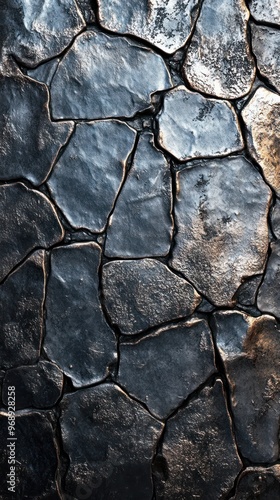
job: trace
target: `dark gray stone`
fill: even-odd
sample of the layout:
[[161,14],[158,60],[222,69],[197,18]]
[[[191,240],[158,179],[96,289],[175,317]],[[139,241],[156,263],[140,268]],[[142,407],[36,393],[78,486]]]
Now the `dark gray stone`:
[[280,29],[275,29],[265,26],[259,26],[252,23],[251,25],[252,39],[252,48],[257,60],[257,66],[262,76],[264,76],[275,87],[278,92],[280,92],[280,49],[279,51],[280,43]]
[[179,409],[178,413],[167,422],[162,448],[162,456],[166,463],[167,475],[166,479],[157,483],[157,498],[164,500],[174,499],[179,500],[191,499],[210,500],[224,499],[229,492],[233,488],[235,479],[242,467],[237,451],[232,430],[231,420],[226,405],[226,400],[221,381],[217,380],[213,388],[206,388],[201,391],[198,397],[192,400],[186,407]]
[[280,317],[280,289],[279,285],[280,281],[280,242],[271,243],[271,253],[269,257],[265,275],[264,274],[264,279],[260,287],[257,300],[258,308],[263,312],[271,313],[277,317]]
[[91,0],[76,0],[76,2],[83,16],[83,17],[87,23],[91,23],[95,22],[95,16],[93,8],[93,1]]
[[99,297],[98,282],[101,249],[96,243],[77,243],[72,245],[58,248],[53,250],[51,260],[51,272],[47,288],[46,309],[47,313],[46,322],[46,335],[44,343],[44,347],[49,358],[59,366],[67,376],[71,378],[75,388],[99,382],[105,378],[109,370],[109,365],[116,361],[116,340],[113,332],[107,323],[103,314]]
[[255,68],[254,61],[247,38],[247,22],[249,18],[249,13],[244,0],[204,0],[191,42],[189,47],[184,65],[184,76],[193,88],[204,93],[226,99],[234,99],[242,97],[250,91],[255,75]]
[[108,217],[124,178],[127,159],[133,148],[136,136],[136,132],[124,123],[116,120],[107,120],[78,124],[69,144],[56,165],[48,181],[48,185],[55,201],[60,208],[71,225],[76,229],[85,228],[93,232],[99,232],[104,231]]
[[256,296],[263,277],[262,275],[258,275],[247,279],[242,283],[237,292],[236,297],[237,301],[242,305],[247,306],[254,305],[256,301]]
[[105,254],[110,257],[118,257],[131,258],[155,256],[163,256],[169,253],[173,231],[172,206],[172,180],[169,165],[162,152],[155,148],[153,134],[146,132],[140,138],[132,166],[118,199],[108,225],[105,250]]
[[228,103],[212,99],[208,99],[197,93],[189,91],[184,86],[180,86],[166,93],[164,100],[164,105],[158,119],[159,123],[159,133],[158,138],[160,145],[180,161],[183,161],[194,158],[217,156],[223,156],[227,154],[241,150],[244,145],[236,114],[232,106]]
[[52,115],[57,119],[66,118],[89,119],[130,116],[149,107],[151,100],[151,94],[156,91],[167,89],[172,86],[169,74],[163,59],[149,49],[143,47],[128,38],[112,36],[91,30],[80,35],[60,63],[51,84],[51,103]]
[[248,0],[248,4],[250,9],[251,14],[256,21],[274,24],[280,24],[280,7],[279,0],[271,0],[268,2],[265,0]]
[[1,94],[0,107],[0,126],[1,130],[0,143],[0,180],[11,180],[23,177],[38,185],[44,182],[50,171],[61,148],[67,141],[73,129],[73,123],[55,123],[51,122],[48,109],[49,96],[46,86],[23,76],[1,76],[0,81],[0,90]]
[[118,326],[122,333],[129,335],[135,334],[168,321],[188,316],[192,313],[202,300],[190,283],[172,272],[167,266],[156,260],[148,259],[140,260],[114,261],[103,266],[102,282],[105,305],[112,322]]
[[152,498],[153,488],[151,470],[152,459],[156,450],[157,442],[164,426],[155,419],[138,403],[129,398],[119,387],[112,384],[103,384],[95,387],[79,391],[74,394],[65,396],[62,402],[62,413],[61,422],[63,445],[66,452],[70,458],[70,465],[66,478],[66,491],[81,499],[82,490],[90,498],[122,500],[140,500]]
[[241,454],[252,462],[259,463],[271,463],[279,459],[279,444],[278,440],[279,426],[280,396],[280,330],[275,319],[270,316],[261,316],[256,318],[239,312],[227,311],[213,314],[215,324],[214,333],[219,351],[224,364],[230,388],[231,405],[234,418],[236,439]]
[[31,78],[45,84],[49,86],[51,82],[58,65],[61,59],[57,57],[57,58],[52,59],[49,61],[40,65],[34,69],[28,69],[27,71],[27,75]]
[[273,232],[277,239],[280,239],[280,200],[277,199],[275,204],[272,210],[271,215],[271,223]]
[[254,167],[241,156],[229,158],[194,162],[187,168],[177,173],[177,198],[175,206],[175,220],[178,229],[175,239],[175,244],[171,261],[172,267],[183,273],[206,298],[218,306],[231,305],[234,301],[233,297],[244,278],[263,272],[268,246],[268,237],[267,216],[271,195],[270,190]]
[[240,476],[237,483],[236,493],[233,500],[278,500],[280,497],[280,465],[278,464],[269,468],[255,467],[249,467],[244,470]]

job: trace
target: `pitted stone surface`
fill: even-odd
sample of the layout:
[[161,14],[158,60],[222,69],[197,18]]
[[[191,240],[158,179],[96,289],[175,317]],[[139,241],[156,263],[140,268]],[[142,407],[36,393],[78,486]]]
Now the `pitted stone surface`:
[[264,274],[264,279],[260,287],[257,300],[258,308],[263,312],[271,313],[277,317],[280,317],[280,289],[279,285],[280,273],[280,242],[271,243],[271,253],[269,257],[265,275]]
[[56,165],[48,181],[48,185],[55,201],[62,211],[67,219],[74,228],[85,228],[93,232],[99,232],[104,231],[109,214],[113,207],[114,202],[124,178],[127,159],[133,148],[136,136],[136,132],[124,123],[116,120],[109,120],[78,124],[69,144]]
[[104,384],[95,387],[79,391],[74,394],[66,395],[61,403],[62,411],[61,423],[62,437],[66,453],[70,456],[70,465],[66,478],[66,489],[70,494],[74,491],[78,492],[83,485],[87,486],[88,493],[94,491],[94,496],[100,500],[106,500],[110,498],[117,500],[131,499],[136,500],[141,500],[152,497],[153,489],[151,474],[152,459],[155,453],[158,440],[164,426],[149,414],[141,405],[128,397],[119,387],[112,384]]
[[236,99],[245,95],[250,91],[255,75],[254,61],[247,38],[247,22],[249,18],[249,13],[244,0],[204,0],[201,10],[187,54],[184,66],[184,76],[193,88],[204,93],[226,99]]
[[248,467],[242,472],[238,480],[237,485],[236,493],[233,500],[251,500],[255,499],[264,500],[277,500],[280,496],[280,467],[278,463],[277,465],[268,468],[256,467]]
[[168,92],[165,96],[163,108],[158,118],[159,126],[159,133],[158,138],[160,145],[180,161],[202,157],[221,156],[241,150],[244,145],[236,114],[230,103],[212,99],[208,99],[197,93],[189,91],[186,87],[180,86]]
[[224,159],[194,162],[187,168],[177,173],[177,197],[175,207],[175,221],[178,229],[175,239],[175,244],[171,261],[172,267],[181,272],[197,287],[198,291],[205,295],[210,301],[219,306],[231,304],[235,293],[241,283],[242,279],[262,272],[264,268],[268,244],[267,214],[271,197],[271,192],[256,169],[242,157],[238,156]]
[[256,21],[274,24],[280,24],[280,5],[279,0],[271,0],[268,2],[265,0],[248,0],[248,4],[250,9],[251,14]]
[[157,256],[163,256],[169,252],[173,230],[172,209],[172,182],[169,164],[162,153],[155,147],[153,134],[147,132],[142,135],[139,141],[133,163],[121,192],[119,196],[108,226],[105,250],[105,254],[110,257],[118,257],[131,258]]
[[252,23],[251,25],[252,37],[252,48],[257,60],[257,66],[262,76],[266,78],[276,89],[280,93],[280,49],[279,51],[280,43],[280,29],[275,29],[265,26],[259,26]]
[[51,84],[51,103],[52,115],[57,119],[72,118],[89,119],[130,116],[149,107],[152,93],[172,87],[169,74],[163,59],[153,52],[124,37],[109,36],[100,32],[89,31],[79,36],[60,63]]
[[95,20],[95,16],[93,8],[93,4],[91,0],[76,0],[76,2],[83,16],[84,20],[88,23],[93,23]]

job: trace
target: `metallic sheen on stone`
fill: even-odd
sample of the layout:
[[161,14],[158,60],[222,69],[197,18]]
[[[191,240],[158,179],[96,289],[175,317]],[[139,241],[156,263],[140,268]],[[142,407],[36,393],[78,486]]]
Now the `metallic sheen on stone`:
[[271,253],[269,257],[267,266],[263,281],[259,290],[257,301],[258,308],[263,312],[271,313],[280,319],[280,281],[279,283],[280,275],[280,241],[276,242],[271,244]]
[[252,48],[257,60],[257,66],[262,76],[268,80],[270,84],[274,86],[279,93],[280,91],[280,29],[275,29],[265,26],[259,26],[252,23],[251,25],[252,37]]
[[269,2],[266,0],[248,0],[248,4],[250,9],[251,14],[256,21],[267,23],[276,24],[280,24],[280,4],[279,0],[269,0]]
[[276,500],[280,498],[280,465],[276,464],[275,466],[263,468],[261,467],[248,467],[243,471],[238,479],[235,496],[234,495],[233,500],[252,500],[256,499],[265,500]]

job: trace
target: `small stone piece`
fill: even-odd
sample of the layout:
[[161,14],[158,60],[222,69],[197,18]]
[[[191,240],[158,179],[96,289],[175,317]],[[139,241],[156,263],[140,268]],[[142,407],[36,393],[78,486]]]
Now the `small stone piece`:
[[275,319],[270,316],[261,316],[256,318],[239,312],[225,311],[227,312],[214,313],[215,326],[214,331],[218,348],[224,364],[230,387],[231,404],[234,417],[236,437],[241,454],[252,462],[261,463],[270,463],[279,459],[279,452],[278,434],[279,430],[280,394],[280,331]]
[[57,364],[72,381],[75,388],[99,382],[105,378],[109,370],[109,365],[116,361],[116,340],[113,332],[107,323],[103,314],[99,298],[98,283],[98,274],[101,251],[99,246],[94,243],[79,243],[59,248],[53,250],[51,260],[51,271],[47,290],[46,309],[47,313],[46,324],[46,335],[44,346],[49,359]]
[[165,265],[157,260],[149,259],[141,260],[115,261],[103,265],[103,273],[102,280],[105,305],[112,322],[117,325],[123,334],[132,335],[174,319],[185,317],[193,313],[195,309],[202,300],[190,283],[175,274]]
[[168,473],[165,480],[157,483],[157,497],[163,500],[180,499],[220,500],[225,497],[233,487],[235,479],[242,467],[237,451],[232,430],[230,416],[227,409],[225,395],[219,379],[212,388],[206,388],[202,390],[197,398],[192,400],[185,408],[180,409],[174,417],[167,421],[162,448],[162,454]]
[[112,36],[91,30],[80,35],[60,63],[51,84],[51,107],[54,118],[59,119],[64,118],[89,119],[130,116],[149,107],[151,103],[151,93],[172,87],[169,73],[163,59],[149,49],[140,46],[128,38]]
[[141,136],[138,144],[132,167],[125,182],[109,222],[105,250],[105,254],[110,257],[137,258],[137,257],[164,256],[169,252],[173,230],[172,209],[172,183],[169,165],[162,152],[155,148],[153,134],[146,133]]
[[0,281],[22,260],[27,256],[30,251],[36,247],[40,247],[47,248],[59,242],[63,238],[64,232],[53,206],[45,195],[37,191],[29,189],[23,183],[15,183],[0,186],[0,225],[1,229],[0,236]]
[[128,392],[132,396],[142,401],[157,418],[164,419],[173,411],[201,384],[211,375],[215,372],[214,349],[210,330],[206,322],[202,320],[192,320],[185,323],[163,328],[157,331],[152,335],[147,336],[135,342],[121,342],[120,347],[120,363],[118,381]]
[[275,93],[269,91],[263,87],[259,87],[254,94],[252,98],[242,111],[242,117],[245,123],[247,130],[247,141],[250,152],[254,158],[262,168],[265,177],[268,183],[276,190],[276,194],[280,197],[280,149],[279,145],[280,141],[280,96]]
[[42,64],[36,68],[34,69],[30,69],[27,71],[27,75],[31,78],[45,84],[49,86],[51,82],[58,65],[61,59],[57,57],[57,58],[51,60],[47,62]]
[[76,0],[76,2],[86,22],[87,23],[91,23],[95,22],[95,16],[94,11],[92,5],[92,0]]
[[178,230],[175,239],[175,245],[171,263],[173,268],[182,272],[206,298],[218,306],[224,306],[233,304],[233,296],[244,278],[263,272],[268,246],[268,237],[267,216],[271,195],[270,189],[263,181],[261,176],[253,166],[241,156],[229,158],[194,162],[187,168],[177,173],[177,198],[175,206],[175,218]]
[[109,214],[113,207],[114,202],[124,178],[127,159],[133,148],[136,136],[136,132],[124,123],[116,120],[106,121],[78,124],[69,144],[56,165],[48,181],[51,194],[69,222],[75,229],[85,228],[93,232],[99,232],[104,231]]
[[263,277],[262,275],[258,275],[247,279],[242,283],[237,292],[236,297],[236,298],[239,303],[240,304],[244,306],[251,306],[255,305],[257,292]]
[[278,92],[280,92],[280,49],[279,51],[280,43],[280,29],[274,29],[270,27],[251,24],[252,38],[252,48],[257,60],[257,66],[262,76],[263,76],[275,87]]
[[61,404],[62,410],[61,424],[63,444],[64,448],[70,459],[70,465],[66,478],[66,490],[70,493],[75,492],[79,499],[79,491],[85,495],[85,491],[99,500],[106,500],[111,499],[118,500],[131,499],[136,500],[151,499],[153,491],[151,472],[151,463],[156,450],[157,442],[164,426],[155,419],[138,403],[129,398],[119,387],[112,384],[103,384],[96,387],[86,389],[64,397]]
[[280,239],[280,200],[276,199],[276,202],[273,208],[271,215],[271,220],[272,228],[273,232],[277,239]]
[[166,93],[164,100],[164,106],[159,116],[159,141],[161,146],[180,161],[183,161],[194,158],[217,156],[223,156],[227,154],[241,150],[244,146],[242,137],[235,111],[229,103],[206,98],[197,93],[189,91],[184,86],[180,86]]
[[266,271],[263,282],[259,290],[257,301],[258,308],[263,312],[271,313],[280,319],[280,289],[279,285],[280,281],[280,241],[271,244],[271,253],[269,257],[267,266]]
[[276,500],[280,498],[280,465],[278,464],[269,468],[255,467],[247,467],[241,474],[237,483],[236,493],[233,500]]
[[271,0],[268,2],[265,0],[248,0],[249,7],[252,15],[256,21],[274,24],[280,24],[280,5],[279,0]]
[[163,51],[170,54],[182,47],[188,41],[198,13],[199,0],[151,0],[148,2],[135,2],[135,0],[127,0],[124,9],[122,0],[98,0],[99,12],[99,20],[102,26],[107,29],[116,32],[124,34],[131,34],[147,41]]
[[255,75],[255,67],[247,37],[247,22],[249,18],[249,13],[244,0],[204,0],[192,39],[189,47],[184,65],[184,76],[193,88],[204,93],[226,99],[237,99],[245,95],[250,91]]

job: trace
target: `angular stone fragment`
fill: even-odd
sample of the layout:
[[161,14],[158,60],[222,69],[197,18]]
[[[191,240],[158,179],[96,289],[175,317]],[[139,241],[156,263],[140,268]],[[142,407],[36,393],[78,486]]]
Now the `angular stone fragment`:
[[231,405],[234,417],[236,437],[241,454],[252,462],[261,463],[270,463],[276,461],[279,456],[279,444],[278,440],[279,424],[280,398],[280,330],[275,319],[270,316],[261,316],[256,318],[239,312],[226,311],[214,314],[215,327],[214,332],[218,348],[224,364],[230,388]]
[[52,253],[51,264],[51,272],[47,288],[46,309],[47,313],[46,324],[46,335],[44,347],[49,358],[59,366],[72,380],[75,387],[92,384],[100,381],[105,378],[108,373],[109,367],[116,359],[116,340],[113,332],[106,322],[99,299],[98,282],[98,273],[100,262],[100,247],[94,243],[79,243],[54,249]]
[[280,92],[280,49],[279,51],[280,43],[280,29],[274,29],[270,27],[251,24],[252,38],[252,48],[257,60],[257,66],[262,76],[263,76]]
[[157,418],[164,419],[174,410],[215,371],[214,352],[211,333],[207,324],[204,320],[192,320],[185,323],[163,328],[135,342],[120,342],[120,362],[118,378],[118,382],[127,390],[129,394],[142,401]]
[[149,107],[152,93],[171,87],[171,80],[166,66],[163,59],[158,55],[147,49],[124,37],[110,36],[101,32],[89,31],[79,36],[60,63],[51,84],[51,102],[52,114],[56,119],[66,118],[89,119],[130,116]]
[[236,297],[239,303],[246,306],[254,305],[256,301],[256,297],[258,290],[259,287],[262,280],[262,275],[257,275],[247,279],[242,283],[237,292]]
[[27,366],[23,366],[16,368],[7,371],[3,381],[2,394],[3,403],[7,406],[8,404],[8,386],[15,386],[16,397],[15,401],[16,409],[29,408],[27,407],[44,408],[54,406],[62,394],[63,384],[63,373],[55,364],[42,360],[37,365]]
[[112,322],[118,326],[122,333],[129,335],[135,334],[165,322],[190,315],[202,300],[190,283],[170,271],[168,267],[159,261],[151,259],[143,259],[141,260],[113,261],[103,266],[102,282],[105,305]]
[[271,223],[273,232],[277,239],[280,239],[280,200],[276,199],[276,202],[273,208],[271,215]]
[[76,0],[76,2],[84,18],[87,23],[92,23],[95,21],[95,17],[93,8],[92,4],[92,0]]
[[268,245],[268,237],[267,216],[271,195],[270,190],[254,167],[241,156],[216,160],[192,162],[189,167],[177,173],[177,198],[175,208],[175,218],[178,229],[171,263],[173,268],[182,272],[206,298],[218,306],[232,304],[234,295],[244,278],[263,272]]
[[227,99],[235,99],[241,97],[249,92],[255,76],[255,68],[254,61],[247,38],[247,24],[249,13],[244,0],[203,0],[201,11],[187,54],[183,69],[185,77],[193,88],[204,93]]
[[118,199],[107,230],[107,236],[105,250],[106,255],[110,257],[118,257],[131,258],[155,256],[162,256],[167,254],[170,248],[173,229],[172,210],[172,180],[169,166],[162,152],[155,148],[153,135],[145,132],[140,138],[132,166]]
[[278,464],[269,468],[255,467],[249,467],[244,470],[240,476],[237,483],[236,493],[233,500],[251,500],[255,499],[264,500],[276,500],[280,498],[280,465]]
[[163,500],[178,499],[199,499],[216,500],[226,498],[226,496],[233,487],[235,479],[242,466],[237,451],[232,431],[230,416],[227,409],[225,395],[219,379],[212,388],[206,388],[202,390],[197,398],[192,400],[185,408],[179,409],[178,413],[167,422],[162,448],[162,455],[166,463],[167,476],[165,480],[157,483],[157,497]]
[[51,60],[47,62],[42,64],[34,69],[28,69],[27,74],[30,78],[34,79],[49,86],[51,82],[58,65],[60,61],[60,58],[56,58]]
[[84,492],[99,500],[106,500],[110,498],[117,500],[131,499],[136,500],[148,499],[152,497],[153,489],[151,474],[151,465],[157,442],[164,426],[155,419],[138,403],[129,398],[119,387],[112,384],[103,384],[96,387],[86,389],[64,397],[62,403],[62,413],[61,422],[63,446],[70,459],[70,465],[66,478],[66,491],[70,493],[76,492],[77,497]]
[[58,242],[62,239],[64,233],[54,208],[47,197],[40,192],[27,188],[23,183],[15,183],[0,186],[0,225],[1,229],[0,234],[0,281],[33,249],[37,247],[47,248]]
[[22,365],[36,363],[39,357],[41,342],[43,331],[43,306],[45,295],[45,285],[46,277],[45,273],[44,252],[40,251],[34,253],[15,271],[8,277],[4,284],[0,285],[0,368],[7,369]]
[[268,2],[265,0],[248,0],[248,2],[251,14],[256,21],[269,23],[274,24],[280,24],[280,5],[279,0],[271,0]]
[[158,138],[161,146],[174,156],[180,161],[201,157],[222,156],[242,149],[244,145],[236,114],[232,106],[228,103],[217,100],[206,98],[197,93],[189,91],[184,86],[180,86],[166,93],[164,101],[164,106],[159,116],[159,134]]
[[49,99],[47,89],[44,85],[22,76],[1,76],[0,81],[0,91],[1,95],[0,106],[0,127],[1,131],[0,142],[0,180],[11,180],[23,177],[38,185],[44,181],[49,173],[61,147],[66,143],[73,129],[73,123],[55,123],[51,122],[47,107]]
[[263,312],[271,313],[272,314],[279,318],[280,316],[280,288],[279,284],[280,274],[280,241],[271,244],[271,253],[269,257],[265,275],[262,283],[259,290],[257,301],[258,308]]
[[78,124],[69,144],[56,165],[48,181],[48,185],[55,200],[67,219],[74,228],[85,228],[94,232],[104,231],[109,214],[113,207],[114,202],[124,178],[126,161],[134,146],[136,131],[130,128],[126,124],[116,120],[107,120]]
[[112,31],[124,34],[130,34],[143,39],[169,54],[170,54],[182,47],[188,40],[198,13],[199,0],[151,0],[148,2],[135,2],[135,0],[127,0],[124,10],[122,0],[98,0],[100,22],[103,27]]
[[280,141],[280,96],[275,93],[269,91],[263,87],[259,87],[254,94],[252,98],[242,111],[242,117],[245,123],[247,130],[247,141],[250,152],[254,158],[262,168],[265,177],[268,183],[275,189],[278,196],[280,196],[280,149],[279,145]]

